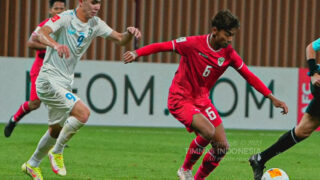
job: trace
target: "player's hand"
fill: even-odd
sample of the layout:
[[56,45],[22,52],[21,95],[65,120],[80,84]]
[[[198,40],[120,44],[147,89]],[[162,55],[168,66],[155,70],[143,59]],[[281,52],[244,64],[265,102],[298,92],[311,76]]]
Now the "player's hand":
[[33,34],[32,32],[31,39],[31,40],[36,42],[41,43],[39,40],[39,35],[38,34],[34,32]]
[[281,101],[275,97],[271,94],[269,94],[268,97],[272,102],[274,106],[278,108],[282,108],[282,109],[281,113],[283,114],[287,114],[288,112],[288,108],[285,102]]
[[127,51],[127,52],[123,54],[123,59],[125,64],[130,63],[136,59],[138,55],[137,55],[136,51]]
[[318,73],[314,73],[314,74],[311,78],[311,83],[315,86],[320,87],[320,75]]
[[140,39],[141,37],[141,32],[139,31],[140,30],[134,27],[128,27],[127,30],[128,33],[133,35],[136,37],[134,38]]
[[273,101],[274,106],[278,108],[282,108],[281,114],[282,113],[283,114],[287,114],[288,112],[288,108],[285,102],[278,100],[277,101]]
[[59,44],[54,47],[54,48],[58,53],[59,57],[61,58],[65,57],[67,60],[70,56],[70,51],[67,45],[63,45]]

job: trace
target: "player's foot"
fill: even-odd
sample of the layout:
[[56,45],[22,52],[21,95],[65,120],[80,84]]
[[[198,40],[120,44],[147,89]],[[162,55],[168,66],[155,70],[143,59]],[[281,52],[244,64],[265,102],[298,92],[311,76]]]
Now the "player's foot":
[[33,167],[28,164],[29,163],[24,163],[21,167],[21,169],[23,172],[31,177],[32,177],[33,180],[43,180],[43,175],[42,177],[41,169],[38,167]]
[[251,166],[254,174],[254,180],[261,180],[262,176],[263,176],[263,172],[265,168],[264,164],[258,161],[260,161],[260,156],[259,154],[255,154],[251,156],[249,160]]
[[53,172],[57,174],[57,175],[64,176],[66,175],[66,169],[64,164],[63,155],[62,153],[56,154],[52,152],[52,148],[48,153],[48,154],[50,161]]
[[185,171],[182,167],[178,169],[177,174],[180,180],[194,180],[192,173],[192,172],[191,170],[187,170]]
[[10,136],[14,129],[16,125],[16,121],[15,123],[12,119],[14,117],[11,117],[8,122],[6,126],[5,125],[4,133],[5,137],[10,137]]

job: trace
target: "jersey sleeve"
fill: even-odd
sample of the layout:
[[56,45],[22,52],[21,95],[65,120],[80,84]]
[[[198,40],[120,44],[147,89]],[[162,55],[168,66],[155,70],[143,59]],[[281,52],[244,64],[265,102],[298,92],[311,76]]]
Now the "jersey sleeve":
[[251,72],[243,61],[242,59],[234,49],[233,48],[230,57],[232,61],[232,67],[237,70],[244,79],[246,79],[247,82],[258,91],[266,97],[267,96],[272,92],[268,89],[268,88],[256,75]]
[[238,71],[244,79],[246,79],[247,82],[258,91],[266,97],[270,94],[273,93],[268,88],[256,75],[251,72],[245,64],[243,64],[242,68],[239,70]]
[[39,30],[42,28],[40,27],[42,27],[51,19],[47,19],[43,21],[42,21],[36,28],[33,32],[32,34],[35,35],[37,35]]
[[48,20],[48,21],[45,25],[51,28],[53,32],[55,32],[61,28],[61,27],[66,26],[67,26],[67,25],[70,20],[69,16],[66,14],[58,14],[60,15],[56,15]]
[[179,54],[183,56],[186,56],[189,51],[190,53],[190,46],[191,48],[190,44],[192,44],[191,39],[190,37],[181,37],[172,41],[173,46],[173,50]]
[[106,23],[99,18],[98,19],[98,25],[97,36],[99,36],[105,38],[107,37],[112,33],[113,29],[109,27]]
[[167,41],[169,42],[154,43],[143,47],[136,50],[137,55],[140,56],[145,56],[156,53],[161,52],[171,51],[173,50],[173,46],[172,41]]
[[232,49],[231,52],[230,57],[232,61],[231,62],[231,66],[238,71],[243,67],[244,63],[242,59],[234,49]]
[[318,39],[312,42],[312,47],[315,51],[319,51],[320,49],[320,38],[318,38]]

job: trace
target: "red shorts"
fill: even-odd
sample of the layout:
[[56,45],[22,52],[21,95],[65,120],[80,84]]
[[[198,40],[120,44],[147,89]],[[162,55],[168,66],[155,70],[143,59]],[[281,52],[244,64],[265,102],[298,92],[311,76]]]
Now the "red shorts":
[[179,96],[175,96],[169,95],[168,102],[168,108],[171,114],[184,125],[189,132],[193,132],[193,130],[191,126],[193,119],[193,115],[201,113],[209,120],[214,127],[215,127],[219,126],[222,122],[221,118],[218,113],[216,109],[213,105],[210,99],[192,100],[186,100],[182,98]]
[[32,66],[30,73],[31,84],[30,95],[30,99],[31,101],[38,100],[39,100],[39,97],[37,96],[36,89],[36,85],[35,83],[40,71],[41,67],[43,64],[43,59],[42,59],[38,57],[37,56]]

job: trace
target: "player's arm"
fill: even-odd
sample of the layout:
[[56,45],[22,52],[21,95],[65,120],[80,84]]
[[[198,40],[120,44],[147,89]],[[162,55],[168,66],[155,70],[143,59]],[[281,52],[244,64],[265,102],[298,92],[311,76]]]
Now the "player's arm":
[[319,51],[320,49],[320,39],[317,40],[309,44],[306,48],[306,57],[309,69],[309,74],[311,77],[311,81],[313,85],[320,87],[320,81],[319,68],[316,61],[316,51]]
[[39,31],[39,40],[41,43],[54,49],[58,52],[58,55],[62,58],[65,54],[65,58],[69,58],[70,54],[69,48],[65,45],[62,45],[58,43],[53,39],[50,36],[50,35],[53,31],[52,30],[49,26],[43,26]]
[[137,28],[133,27],[128,27],[126,32],[122,33],[120,33],[116,31],[112,31],[112,32],[108,37],[108,39],[110,39],[115,42],[121,46],[125,45],[132,40],[133,36],[134,37],[138,39],[141,37],[141,33]]
[[254,74],[251,72],[243,61],[241,57],[233,50],[230,54],[230,58],[232,59],[232,64],[231,64],[238,72],[249,84],[266,97],[270,99],[275,107],[280,108],[282,108],[282,114],[287,114],[288,112],[288,108],[286,104],[275,97],[265,84]]
[[241,68],[237,71],[241,74],[241,76],[245,78],[249,84],[266,97],[270,99],[275,107],[280,108],[282,108],[282,114],[287,114],[288,112],[288,108],[285,102],[281,101],[274,96],[273,95],[269,88],[254,74],[251,72],[245,64],[243,64]]
[[134,51],[127,51],[127,52],[123,54],[123,59],[125,64],[133,61],[137,58],[141,56],[145,56],[156,53],[161,52],[172,51],[174,50],[173,43],[172,41],[167,41],[169,42],[154,43],[143,47]]
[[38,35],[37,33],[32,33],[28,41],[27,42],[27,46],[32,49],[38,50],[42,50],[46,49],[46,45],[42,44],[39,40]]
[[247,66],[243,63],[242,67],[239,70],[238,68],[238,72],[246,79],[246,81],[258,91],[266,97],[270,99],[275,107],[280,108],[282,108],[282,112],[283,114],[287,114],[288,112],[288,108],[286,104],[275,97],[265,84],[254,74],[249,70]]

